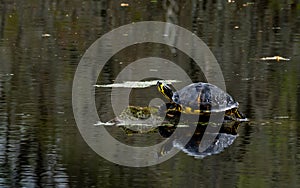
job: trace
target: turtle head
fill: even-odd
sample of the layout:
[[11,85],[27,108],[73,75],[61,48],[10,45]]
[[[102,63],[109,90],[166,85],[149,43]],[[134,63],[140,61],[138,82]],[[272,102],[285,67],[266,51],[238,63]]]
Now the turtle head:
[[164,97],[171,101],[172,101],[173,93],[172,89],[166,84],[163,83],[159,81],[158,80],[157,85],[158,91],[164,95]]

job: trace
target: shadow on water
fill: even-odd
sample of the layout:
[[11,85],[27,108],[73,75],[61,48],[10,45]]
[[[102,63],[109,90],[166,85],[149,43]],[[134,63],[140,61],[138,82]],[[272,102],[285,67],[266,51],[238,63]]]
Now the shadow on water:
[[[267,0],[253,2],[231,1],[158,1],[145,1],[129,0],[122,7],[119,1],[93,0],[81,1],[77,0],[49,1],[18,1],[0,0],[0,187],[120,187],[180,187],[188,185],[194,187],[274,187],[297,187],[300,182],[300,135],[299,125],[300,87],[299,43],[300,39],[300,6],[299,1]],[[85,51],[95,40],[111,30],[125,24],[146,20],[167,21],[179,25],[193,32],[205,42],[215,55],[221,67],[228,92],[240,103],[240,108],[251,120],[250,124],[241,125],[237,132],[238,136],[230,146],[218,154],[196,160],[181,152],[171,159],[159,165],[143,168],[132,168],[115,165],[100,157],[88,147],[77,130],[72,111],[72,84],[77,65]],[[140,58],[152,56],[164,58],[176,63],[185,70],[194,82],[205,81],[204,72],[211,72],[208,62],[205,70],[199,70],[194,62],[182,52],[164,45],[150,44],[137,44],[121,51],[111,58],[99,76],[99,84],[112,84],[119,72],[132,62]],[[110,88],[95,88],[98,115],[106,121],[114,117],[111,106]],[[152,99],[160,96],[154,87],[142,89],[132,89],[130,97],[130,105],[147,106]],[[112,130],[112,134],[136,145],[157,143],[162,139],[145,135],[142,142],[134,137],[129,137],[119,130]],[[264,60],[260,58],[279,56],[290,59],[289,61]],[[176,83],[179,88],[183,87],[184,83]],[[195,138],[190,148],[199,141]]]

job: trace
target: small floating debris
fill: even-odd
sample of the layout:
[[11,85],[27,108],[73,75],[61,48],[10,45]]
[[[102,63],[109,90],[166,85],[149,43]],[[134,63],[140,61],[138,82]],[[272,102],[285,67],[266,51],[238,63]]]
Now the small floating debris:
[[1,74],[0,72],[0,76],[12,76],[15,75],[11,73]]
[[47,33],[43,33],[45,34],[42,34],[43,39],[44,38],[51,37],[51,35]]
[[289,119],[291,117],[287,116],[275,116],[274,119]]
[[5,74],[1,74],[0,72],[0,80],[3,81],[9,81],[12,77],[13,76],[15,75],[13,74],[8,74],[10,73]]
[[128,7],[130,5],[127,3],[121,3],[120,6],[123,7]]
[[263,125],[267,125],[271,123],[270,121],[265,121],[267,122],[261,122],[260,125],[265,126]]
[[251,6],[249,5],[254,5],[254,2],[246,2],[248,3],[244,3],[243,6],[244,7]]
[[256,80],[256,77],[245,77],[247,78],[243,78],[240,80],[245,81]]
[[[126,81],[122,83],[117,83],[102,85],[94,85],[94,87],[103,87],[108,88],[112,87],[119,88],[145,88],[156,85],[158,80],[154,80],[150,81]],[[170,84],[179,82],[181,81],[175,80],[165,80],[163,81],[167,84]]]
[[273,30],[280,30],[282,28],[280,27],[272,27]]
[[111,126],[116,124],[112,122],[103,122],[99,121],[95,123],[94,126]]
[[285,58],[280,56],[275,56],[271,57],[263,57],[258,60],[267,61],[274,61],[274,60],[279,62],[280,61],[290,61],[290,59],[289,58]]

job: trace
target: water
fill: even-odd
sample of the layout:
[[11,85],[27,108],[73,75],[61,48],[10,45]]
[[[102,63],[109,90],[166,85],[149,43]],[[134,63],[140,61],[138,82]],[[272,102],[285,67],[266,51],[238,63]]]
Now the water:
[[[0,5],[0,163],[0,187],[134,187],[180,187],[184,186],[199,187],[295,187],[300,183],[299,165],[300,149],[299,137],[300,87],[300,54],[300,3],[280,1],[243,2],[223,1],[194,1],[190,2],[156,1],[129,1],[127,6],[121,6],[120,1],[29,1],[15,1],[1,0]],[[143,168],[133,168],[116,165],[100,157],[84,142],[75,124],[72,108],[72,82],[78,64],[86,49],[98,38],[112,29],[128,23],[147,20],[168,21],[184,27],[198,35],[210,48],[220,64],[228,92],[240,103],[240,109],[252,121],[239,127],[238,136],[230,146],[220,153],[200,159],[196,159],[182,152],[162,164]],[[149,43],[135,45],[121,51],[112,58],[100,75],[97,84],[112,84],[119,72],[131,62],[140,58],[152,56],[165,58],[178,64],[189,74],[193,81],[205,81],[203,74],[188,57],[179,52],[174,56],[174,50],[167,46]],[[110,96],[111,88],[96,88],[96,102],[99,115],[105,122],[114,117],[110,104]],[[145,106],[154,98],[161,97],[155,87],[132,90],[129,100],[130,104]],[[116,136],[138,145],[141,139],[131,139],[118,130],[113,130]],[[291,59],[288,61],[263,61],[259,58],[278,56]],[[146,135],[142,139],[145,144],[153,144],[152,135]],[[176,87],[183,87],[178,82]]]

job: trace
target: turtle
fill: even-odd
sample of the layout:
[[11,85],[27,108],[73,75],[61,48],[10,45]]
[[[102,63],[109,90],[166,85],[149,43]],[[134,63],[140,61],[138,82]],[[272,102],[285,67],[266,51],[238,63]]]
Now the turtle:
[[245,115],[238,110],[239,103],[235,101],[233,97],[223,90],[213,84],[201,82],[191,84],[186,86],[180,90],[176,92],[172,91],[171,87],[164,83],[159,80],[156,85],[159,92],[170,102],[166,104],[166,112],[172,114],[176,113],[194,115],[198,115],[201,117],[205,117],[209,116],[213,113],[221,114],[220,113],[226,114],[225,115],[224,119],[235,120],[241,120],[246,119]]

